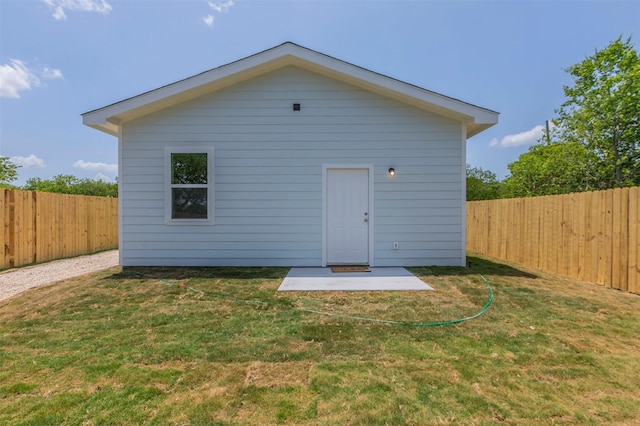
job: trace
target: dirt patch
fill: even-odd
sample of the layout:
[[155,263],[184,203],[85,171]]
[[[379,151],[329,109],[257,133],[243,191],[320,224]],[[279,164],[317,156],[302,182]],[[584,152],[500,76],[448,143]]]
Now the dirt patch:
[[266,387],[271,388],[296,385],[305,385],[308,383],[311,369],[313,364],[310,362],[296,362],[274,363],[259,362],[259,361],[248,365],[244,381],[245,386],[252,385],[258,387]]

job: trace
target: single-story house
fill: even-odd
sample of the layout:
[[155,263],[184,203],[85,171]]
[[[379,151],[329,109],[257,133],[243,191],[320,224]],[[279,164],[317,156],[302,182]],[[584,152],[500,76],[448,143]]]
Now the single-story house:
[[380,74],[289,42],[259,53],[133,97],[83,114],[83,124],[119,138],[119,233],[120,263],[124,266],[323,266],[337,264],[364,264],[372,266],[465,265],[466,139],[496,124],[499,114]]

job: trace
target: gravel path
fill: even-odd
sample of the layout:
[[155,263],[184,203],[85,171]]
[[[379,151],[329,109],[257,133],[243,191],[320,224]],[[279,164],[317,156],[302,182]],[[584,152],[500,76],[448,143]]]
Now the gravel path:
[[118,250],[113,250],[91,255],[53,261],[33,266],[8,270],[0,273],[0,301],[7,299],[21,293],[27,289],[50,284],[63,280],[95,272],[112,267],[118,266],[119,262]]

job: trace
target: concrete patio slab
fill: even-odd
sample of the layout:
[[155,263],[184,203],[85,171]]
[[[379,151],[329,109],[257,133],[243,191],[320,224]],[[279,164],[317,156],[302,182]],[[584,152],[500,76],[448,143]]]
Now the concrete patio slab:
[[279,287],[277,291],[415,291],[434,290],[430,286],[402,267],[382,267],[380,268],[371,268],[369,272],[333,273],[330,268],[292,268]]

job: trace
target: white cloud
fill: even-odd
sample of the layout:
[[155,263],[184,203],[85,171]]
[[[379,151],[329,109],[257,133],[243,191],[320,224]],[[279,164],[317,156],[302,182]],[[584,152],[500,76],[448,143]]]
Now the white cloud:
[[17,156],[10,157],[10,161],[15,164],[27,168],[31,167],[44,168],[46,167],[44,160],[40,158],[33,154],[32,154],[27,157]]
[[0,97],[20,98],[19,92],[25,90],[30,90],[33,86],[37,86],[41,83],[38,78],[26,65],[23,61],[12,59],[10,64],[0,65]]
[[62,73],[59,69],[49,68],[50,67],[45,67],[42,72],[42,77],[46,79],[63,79],[64,77]]
[[96,171],[108,173],[117,173],[118,169],[118,164],[110,164],[98,162],[89,162],[82,160],[77,160],[73,165],[74,168],[84,169],[82,170]]
[[507,135],[500,139],[494,138],[489,145],[491,147],[515,147],[528,145],[532,145],[541,140],[545,132],[545,126],[541,125],[538,125],[531,129],[520,133]]
[[109,14],[113,7],[105,0],[43,0],[49,7],[55,20],[67,20],[66,11],[96,12],[105,15]]
[[31,89],[41,85],[41,78],[48,79],[64,79],[62,72],[58,69],[46,67],[30,68],[23,60],[11,59],[9,64],[0,65],[0,97],[16,98],[20,98],[20,92]]
[[210,1],[208,3],[211,8],[215,11],[221,13],[225,13],[235,4],[233,0],[229,0],[224,2],[219,3],[215,3]]
[[214,18],[214,16],[212,15],[207,15],[207,16],[202,18],[204,23],[208,26],[211,27],[213,26]]
[[98,173],[94,178],[94,180],[99,180],[108,183],[112,183],[116,182],[115,180],[107,176],[102,173]]
[[[235,2],[234,0],[228,0],[223,2],[216,2],[208,1],[209,6],[216,14],[224,13],[228,12],[231,7],[234,6]],[[203,22],[209,27],[213,27],[213,25],[215,18],[215,14],[209,14],[202,18]]]

